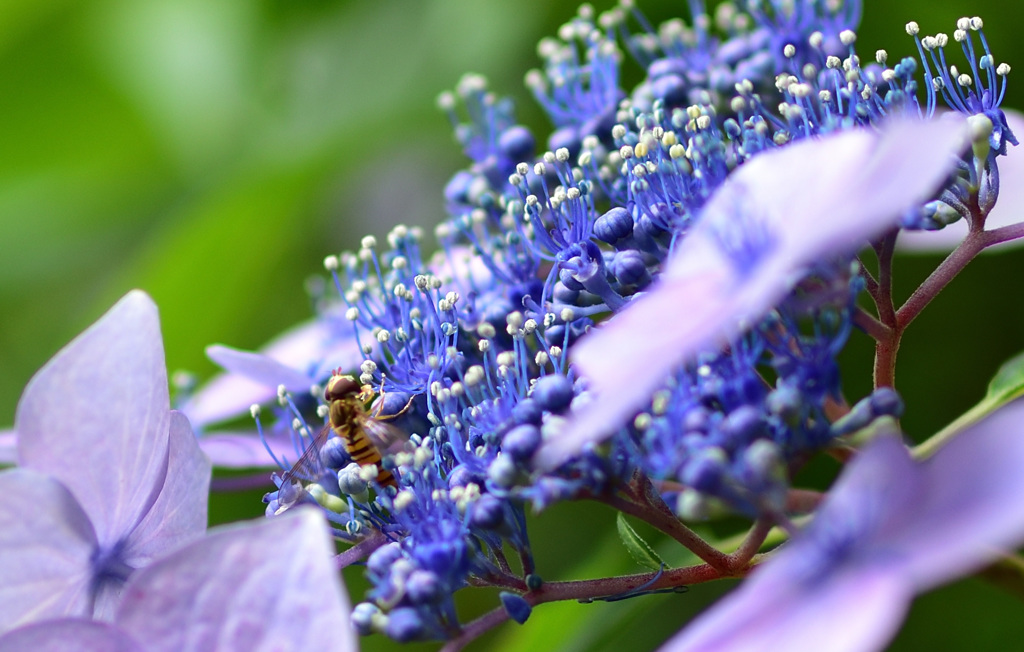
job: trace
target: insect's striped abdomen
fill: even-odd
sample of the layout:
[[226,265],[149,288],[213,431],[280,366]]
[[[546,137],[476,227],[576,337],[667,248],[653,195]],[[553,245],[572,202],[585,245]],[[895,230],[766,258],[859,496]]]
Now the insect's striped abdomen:
[[355,463],[361,466],[376,465],[378,470],[377,483],[382,486],[390,486],[397,487],[397,483],[391,471],[383,468],[381,455],[376,446],[365,433],[360,422],[360,415],[361,406],[352,404],[345,400],[336,400],[331,403],[330,418],[331,426],[335,433],[342,438],[346,451]]

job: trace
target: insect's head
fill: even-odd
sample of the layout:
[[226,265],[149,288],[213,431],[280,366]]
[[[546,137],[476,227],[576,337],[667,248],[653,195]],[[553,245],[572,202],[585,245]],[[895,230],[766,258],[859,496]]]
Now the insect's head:
[[361,386],[352,375],[343,375],[336,372],[330,379],[327,384],[325,392],[325,400],[328,402],[351,398],[358,395],[361,390]]

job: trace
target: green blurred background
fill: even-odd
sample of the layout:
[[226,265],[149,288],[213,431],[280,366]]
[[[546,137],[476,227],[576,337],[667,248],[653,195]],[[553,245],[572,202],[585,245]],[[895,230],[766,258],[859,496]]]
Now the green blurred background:
[[[433,225],[442,214],[442,185],[464,162],[433,99],[468,70],[488,75],[493,89],[516,98],[520,118],[544,138],[549,127],[522,86],[523,73],[538,64],[534,44],[573,14],[576,4],[538,0],[379,0],[373,3],[341,0],[5,0],[0,6],[0,423],[11,424],[20,391],[35,369],[131,288],[146,289],[160,305],[169,367],[208,377],[215,369],[202,352],[213,341],[252,349],[311,313],[303,281],[320,272],[323,255],[354,246],[363,233],[383,234],[397,222]],[[976,402],[1000,361],[1024,348],[1024,307],[1016,290],[1024,254],[1014,251],[982,257],[910,329],[900,356],[897,384],[909,404],[905,427],[919,440]],[[686,595],[646,597],[613,604],[543,606],[524,627],[507,626],[474,649],[651,650],[727,586],[696,586]],[[893,650],[1008,650],[1024,639],[1021,603],[980,580],[968,579],[918,599]],[[926,33],[951,32],[958,15],[982,15],[997,60],[1024,67],[1014,3],[993,0],[867,1],[858,46],[864,58],[884,46],[893,58],[914,52],[902,25],[915,18]],[[556,580],[637,571],[614,538],[613,513],[595,506],[563,505],[538,517],[532,530],[542,575]],[[859,396],[869,387],[870,351],[866,338],[854,336],[844,367],[849,396]],[[258,516],[263,510],[257,493],[213,497],[214,522]],[[897,261],[897,292],[904,297],[941,260],[941,256],[903,256]],[[639,2],[650,17],[661,20],[685,9],[685,2]],[[479,591],[462,600],[467,616],[493,608],[496,595]],[[1024,108],[1024,83],[1016,83],[1014,72],[1006,106]],[[355,598],[363,592],[357,572],[347,577]],[[367,649],[395,648],[377,637],[365,641]]]

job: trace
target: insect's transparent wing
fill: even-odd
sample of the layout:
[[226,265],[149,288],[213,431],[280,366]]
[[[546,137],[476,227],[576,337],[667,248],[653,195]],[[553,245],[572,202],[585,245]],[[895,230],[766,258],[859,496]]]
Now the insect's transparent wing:
[[362,420],[360,424],[364,432],[382,454],[393,454],[401,451],[404,444],[410,436],[405,432],[391,424],[368,417]]
[[325,425],[314,438],[294,465],[284,475],[282,479],[285,482],[296,479],[312,482],[319,480],[324,471],[324,465],[321,458],[320,451],[330,435],[331,429],[330,425]]

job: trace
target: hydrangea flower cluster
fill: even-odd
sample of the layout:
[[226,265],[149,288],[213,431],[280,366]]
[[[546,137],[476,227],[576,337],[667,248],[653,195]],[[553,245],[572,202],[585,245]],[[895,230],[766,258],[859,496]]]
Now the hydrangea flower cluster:
[[[862,59],[855,48],[860,2],[813,0],[722,3],[711,16],[702,0],[691,0],[691,25],[675,19],[655,28],[627,1],[599,16],[587,5],[538,49],[544,64],[525,81],[555,126],[545,149],[515,117],[511,100],[498,98],[478,75],[468,75],[439,100],[470,163],[443,190],[448,215],[434,230],[440,251],[427,257],[421,230],[397,225],[382,243],[368,235],[356,250],[324,259],[336,293],[318,296],[319,320],[262,355],[215,347],[210,355],[231,373],[182,406],[203,427],[253,401],[261,444],[285,473],[266,497],[268,517],[280,518],[307,502],[321,507],[336,538],[354,544],[339,564],[365,558],[371,591],[351,614],[355,629],[400,640],[464,640],[503,617],[523,622],[532,606],[559,596],[614,599],[716,577],[745,575],[772,524],[796,534],[791,476],[810,455],[826,449],[846,450],[874,426],[900,418],[904,406],[890,379],[902,330],[956,269],[946,269],[899,317],[888,294],[889,266],[898,230],[939,230],[963,218],[970,226],[967,253],[1022,235],[1018,228],[983,231],[999,192],[999,161],[1017,141],[1001,108],[1009,66],[994,59],[978,18],[962,18],[953,36],[968,60],[963,73],[947,63],[948,36],[922,36],[916,23],[906,25],[920,56],[891,63],[885,50]],[[605,502],[668,533],[706,562],[703,567],[602,584],[545,583],[534,564],[525,511],[580,498]],[[843,394],[837,356],[858,328],[877,340],[876,390],[850,403]],[[732,555],[720,552],[682,524],[712,514],[719,507],[756,520],[749,541]],[[473,584],[503,588],[500,615],[478,625],[460,622],[452,594]],[[378,398],[372,406],[351,406],[353,420],[336,424],[324,386],[345,371]],[[216,461],[243,466],[256,461],[255,438],[201,438]],[[408,441],[373,441],[381,460],[371,465],[355,440],[387,422]],[[633,90],[620,87],[627,54],[646,72]],[[855,254],[870,241],[879,255],[876,275]],[[996,539],[1007,546],[1021,530],[1009,525]],[[859,306],[865,290],[877,306],[877,317]],[[934,583],[900,584],[901,596]],[[937,117],[940,98],[953,115]]]

